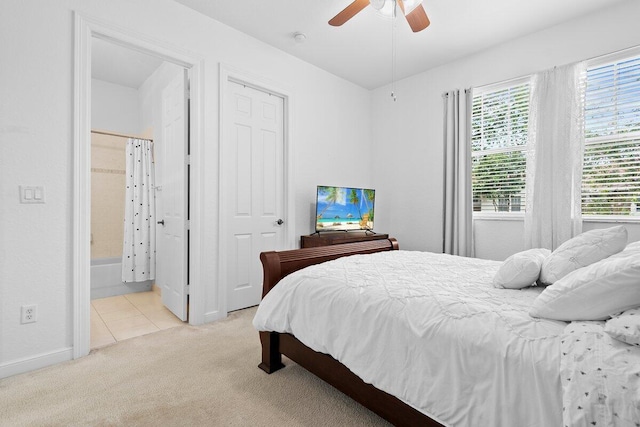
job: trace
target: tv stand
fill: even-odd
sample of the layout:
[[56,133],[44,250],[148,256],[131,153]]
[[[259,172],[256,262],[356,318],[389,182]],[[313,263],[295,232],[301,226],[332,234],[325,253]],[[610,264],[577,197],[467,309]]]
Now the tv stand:
[[369,230],[364,230],[360,231],[350,231],[346,232],[342,231],[330,231],[301,236],[301,248],[305,248],[325,246],[374,240],[388,239],[388,234],[379,234]]

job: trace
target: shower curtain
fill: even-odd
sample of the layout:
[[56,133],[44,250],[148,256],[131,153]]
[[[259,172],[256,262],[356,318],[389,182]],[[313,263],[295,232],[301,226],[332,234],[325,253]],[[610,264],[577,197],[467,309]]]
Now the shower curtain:
[[124,237],[122,264],[122,282],[139,282],[154,279],[156,262],[155,255],[156,246],[155,231],[155,197],[154,190],[155,180],[153,156],[153,141],[129,138],[127,142],[126,149],[126,179],[125,202]]

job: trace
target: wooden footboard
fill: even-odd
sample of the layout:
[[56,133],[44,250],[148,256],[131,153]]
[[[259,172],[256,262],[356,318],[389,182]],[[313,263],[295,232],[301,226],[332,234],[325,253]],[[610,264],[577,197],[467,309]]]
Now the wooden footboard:
[[[306,369],[390,422],[398,426],[440,426],[442,425],[391,395],[363,381],[342,364],[327,354],[317,352],[304,345],[292,335],[273,332],[259,332],[262,346],[262,363],[258,366],[268,374],[283,368],[282,355],[286,356]],[[284,277],[293,272],[308,266],[346,256],[394,250],[399,248],[396,239],[388,239],[276,252],[263,252],[260,256],[264,272],[263,297]]]

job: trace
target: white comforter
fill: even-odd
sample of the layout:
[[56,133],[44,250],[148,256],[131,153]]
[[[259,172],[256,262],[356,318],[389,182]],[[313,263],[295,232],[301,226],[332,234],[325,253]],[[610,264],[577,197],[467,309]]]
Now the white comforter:
[[311,349],[332,355],[365,381],[397,397],[443,424],[454,426],[548,427],[562,425],[562,391],[560,377],[561,336],[567,323],[531,318],[528,314],[532,301],[542,289],[509,290],[493,288],[492,279],[500,263],[491,261],[422,252],[393,251],[366,255],[357,255],[310,267],[287,276],[262,301],[253,322],[257,330],[291,333]]
[[562,338],[561,375],[563,391],[563,410],[564,426],[599,426],[636,427],[640,426],[640,347],[627,344],[611,337],[604,332],[604,322],[595,321],[571,322],[566,328]]

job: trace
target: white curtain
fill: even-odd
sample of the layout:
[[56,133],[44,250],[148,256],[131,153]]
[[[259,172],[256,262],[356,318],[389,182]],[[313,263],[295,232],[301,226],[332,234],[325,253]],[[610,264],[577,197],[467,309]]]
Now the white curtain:
[[122,282],[136,282],[149,280],[155,278],[155,247],[155,198],[154,191],[155,179],[153,155],[153,143],[147,140],[135,139],[128,139],[126,149],[126,180],[125,203],[124,238],[122,266]]
[[472,227],[471,151],[470,132],[472,98],[471,89],[464,90],[464,96],[460,95],[460,90],[454,90],[443,94],[444,106],[444,193],[443,216],[443,253],[464,256],[473,256]]
[[581,185],[584,138],[584,90],[583,86],[584,62],[556,68],[539,73],[533,77],[530,108],[529,127],[529,149],[527,163],[525,231],[525,248],[543,247],[553,250],[565,241],[581,232],[582,227],[581,210]]

